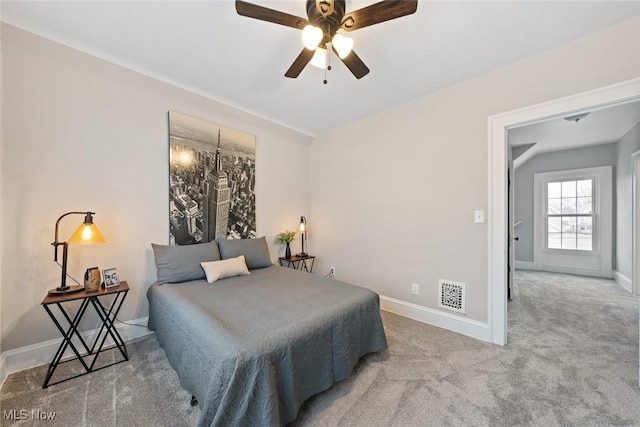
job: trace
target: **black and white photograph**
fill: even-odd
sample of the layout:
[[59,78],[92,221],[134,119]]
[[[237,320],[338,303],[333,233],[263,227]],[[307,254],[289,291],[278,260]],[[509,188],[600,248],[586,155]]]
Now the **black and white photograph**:
[[215,239],[256,238],[255,191],[255,136],[211,122],[170,111],[169,116],[170,167],[169,182],[169,195],[170,245],[184,245],[209,242]]
[[114,287],[119,285],[119,281],[117,273],[115,268],[111,268],[103,270],[103,275],[104,287],[107,288]]

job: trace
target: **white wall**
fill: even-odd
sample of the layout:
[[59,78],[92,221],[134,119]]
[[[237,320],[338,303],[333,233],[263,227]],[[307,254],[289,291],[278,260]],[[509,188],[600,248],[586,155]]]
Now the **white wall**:
[[[616,144],[612,143],[539,154],[520,166],[515,172],[515,202],[514,206],[515,210],[514,221],[523,221],[516,229],[516,234],[519,239],[515,245],[515,253],[516,261],[534,262],[534,174],[539,173],[615,165],[616,153]],[[615,218],[615,206],[612,214]],[[613,238],[615,242],[615,232]],[[615,190],[611,187],[610,191]]]
[[[487,209],[488,185],[487,120],[489,116],[638,77],[640,73],[640,20],[635,19],[505,68],[420,98],[318,137],[313,143],[310,152],[310,222],[313,226],[313,250],[319,256],[317,269],[323,272],[336,265],[338,278],[369,287],[383,295],[436,310],[438,277],[467,283],[467,318],[482,322],[488,319],[487,254],[487,225],[473,223],[474,209]],[[422,285],[420,296],[409,295],[412,281]]]
[[631,281],[632,277],[632,179],[631,156],[634,152],[640,150],[640,122],[627,132],[624,136],[616,145],[616,193],[617,197],[616,230],[616,257],[614,261],[614,270],[621,274]]
[[[3,112],[1,173],[2,195],[0,232],[5,250],[1,256],[2,350],[6,351],[58,337],[57,331],[40,305],[47,291],[59,284],[60,270],[53,262],[54,223],[58,216],[67,211],[94,210],[95,220],[108,241],[104,246],[70,247],[70,274],[80,278],[87,266],[116,267],[121,278],[128,281],[131,289],[119,317],[124,321],[147,316],[146,288],[156,279],[150,242],[168,243],[168,110],[176,111],[256,134],[256,188],[257,232],[271,240],[280,230],[297,226],[300,215],[307,214],[307,180],[309,137],[235,109],[3,24]],[[83,218],[67,217],[61,224],[61,236],[68,236]]]
[[[310,138],[229,107],[3,24],[3,108],[0,228],[2,246],[0,280],[3,352],[59,336],[39,305],[47,290],[57,285],[60,271],[51,259],[54,219],[65,211],[91,209],[97,212],[95,219],[108,239],[107,245],[71,249],[70,273],[79,277],[87,266],[116,267],[133,288],[121,313],[122,320],[144,317],[147,313],[145,289],[156,277],[149,243],[168,241],[167,110],[177,111],[253,133],[257,136],[257,233],[272,236],[283,229],[296,227],[300,214],[308,214],[310,250],[319,257],[316,271],[322,274],[332,265],[337,267],[338,278],[366,286],[391,297],[436,309],[437,278],[467,282],[467,317],[484,323],[487,319],[487,226],[473,223],[473,209],[487,209],[487,118],[491,115],[640,76],[640,19],[636,19],[522,62],[407,103],[319,137],[309,149]],[[410,282],[422,284],[421,296],[409,296]],[[60,233],[70,233],[76,224],[69,219]]]

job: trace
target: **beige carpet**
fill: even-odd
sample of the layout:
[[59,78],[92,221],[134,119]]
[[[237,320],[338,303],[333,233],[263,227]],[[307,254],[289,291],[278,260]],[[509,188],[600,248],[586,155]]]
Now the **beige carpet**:
[[[611,281],[548,273],[518,272],[514,300],[509,305],[509,344],[502,348],[388,313],[382,312],[390,347],[385,354],[370,355],[362,360],[351,377],[306,402],[292,426],[640,426],[640,393],[638,385],[638,300]],[[43,390],[41,386],[47,367],[39,367],[11,375],[0,392],[2,412],[26,410],[29,415],[24,421],[0,420],[2,425],[95,426],[187,426],[196,424],[199,409],[189,406],[189,394],[182,388],[153,335],[128,344],[131,361]],[[30,418],[33,410],[56,412],[54,421],[37,421]]]

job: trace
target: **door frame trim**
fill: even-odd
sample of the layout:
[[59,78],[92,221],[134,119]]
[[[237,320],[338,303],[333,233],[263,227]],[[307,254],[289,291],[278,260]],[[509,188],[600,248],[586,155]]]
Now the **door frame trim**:
[[502,346],[507,343],[507,233],[507,161],[507,129],[557,116],[581,112],[624,102],[640,97],[640,78],[630,80],[543,103],[491,116],[488,119],[488,210],[487,214],[488,250],[488,302],[488,319],[491,342]]
[[640,237],[640,233],[638,229],[640,225],[640,189],[637,181],[640,179],[640,171],[638,165],[638,160],[640,160],[640,150],[639,150],[631,154],[632,187],[632,275],[631,279],[632,283],[632,293],[636,295],[640,295],[640,265],[638,265],[638,257],[640,249],[640,245],[638,241]]

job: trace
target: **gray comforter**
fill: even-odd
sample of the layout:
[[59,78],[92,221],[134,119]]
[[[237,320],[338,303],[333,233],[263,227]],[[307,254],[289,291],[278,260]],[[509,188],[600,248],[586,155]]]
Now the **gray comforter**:
[[159,343],[165,349],[169,361],[178,374],[182,386],[197,398],[201,411],[198,426],[272,426],[283,425],[294,420],[302,403],[311,396],[329,388],[333,383],[347,378],[361,356],[386,348],[386,341],[379,310],[379,296],[372,291],[359,287],[282,267],[273,266],[264,269],[252,270],[250,275],[228,278],[209,284],[205,281],[152,285],[147,292],[149,303],[149,328],[156,331]]

